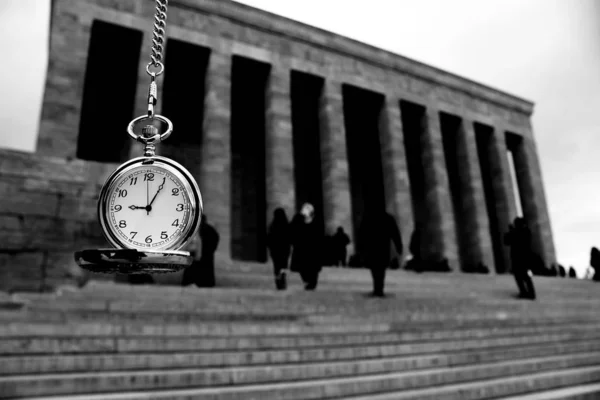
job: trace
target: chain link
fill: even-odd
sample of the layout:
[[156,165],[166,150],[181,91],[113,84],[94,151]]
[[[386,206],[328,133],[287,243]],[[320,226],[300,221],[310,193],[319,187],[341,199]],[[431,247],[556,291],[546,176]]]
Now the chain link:
[[[153,36],[152,41],[151,56],[150,54],[151,61],[146,69],[148,74],[156,76],[160,75],[164,69],[162,62],[162,56],[164,41],[166,24],[168,0],[156,0],[156,12],[154,17]],[[153,66],[160,69],[156,72],[150,72],[149,67]]]

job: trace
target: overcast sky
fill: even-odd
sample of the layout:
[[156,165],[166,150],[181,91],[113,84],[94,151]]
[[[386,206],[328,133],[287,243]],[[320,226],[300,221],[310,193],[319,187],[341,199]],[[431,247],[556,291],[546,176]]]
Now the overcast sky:
[[[369,0],[248,0],[241,2],[386,49],[536,102],[533,121],[542,167],[558,259],[565,266],[574,265],[581,276],[588,264],[591,245],[600,246],[600,158],[597,154],[600,149],[600,0]],[[0,147],[33,151],[35,147],[47,56],[49,0],[0,0],[0,34],[4,39],[4,55],[0,70],[0,126]]]

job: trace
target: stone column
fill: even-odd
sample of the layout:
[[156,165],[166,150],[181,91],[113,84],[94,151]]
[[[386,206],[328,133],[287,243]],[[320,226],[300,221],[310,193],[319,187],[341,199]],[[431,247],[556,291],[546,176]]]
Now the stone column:
[[[323,199],[324,209],[322,210],[324,217],[326,233],[330,234],[334,233],[338,226],[342,226],[349,236],[353,237],[352,222],[352,215],[346,140],[343,112],[342,88],[340,83],[326,80],[323,87],[323,91],[320,101],[319,117],[320,121],[320,133],[323,187]],[[349,254],[353,254],[354,240],[349,247]]]
[[387,211],[395,217],[400,229],[404,248],[403,255],[409,254],[408,248],[414,227],[414,223],[408,169],[404,144],[404,135],[401,117],[400,100],[393,96],[387,96],[380,117],[380,137],[386,206]]
[[461,210],[454,210],[463,214],[463,221],[465,225],[461,231],[464,235],[465,257],[462,261],[469,267],[475,267],[480,263],[484,263],[493,274],[495,267],[491,235],[481,172],[473,122],[469,120],[462,120],[456,135],[457,160],[459,172],[460,188],[462,195]]
[[[79,9],[65,2],[55,2],[52,8],[52,23],[49,48],[49,56],[45,87],[42,106],[42,112],[37,141],[37,154],[65,158],[75,158],[77,151],[77,145],[86,68],[86,63],[89,49],[92,19],[79,17]],[[105,105],[109,110],[111,105]]]
[[556,263],[556,258],[554,245],[540,165],[535,143],[531,132],[520,140],[513,150],[513,156],[516,174],[524,216],[532,232],[532,245],[533,249],[543,260],[546,268],[549,268],[552,264]]
[[200,179],[199,186],[203,195],[204,209],[209,221],[219,232],[221,238],[217,252],[226,259],[230,259],[231,225],[231,153],[230,149],[231,139],[230,127],[231,111],[231,76],[232,58],[231,54],[213,50],[210,55],[206,77],[206,86],[204,104],[204,116]]
[[426,261],[437,262],[444,258],[448,260],[450,267],[454,270],[458,269],[459,263],[459,258],[452,204],[440,125],[439,111],[429,106],[425,112],[422,119],[420,140],[424,173],[425,200],[427,207],[428,216],[421,242],[423,257]]
[[266,135],[265,140],[266,150],[266,192],[267,214],[267,227],[272,219],[273,211],[278,207],[283,207],[289,219],[295,214],[295,207],[294,165],[292,127],[291,116],[290,77],[291,71],[286,67],[273,65],[267,84],[266,95]]
[[509,225],[517,215],[516,210],[516,206],[509,165],[507,152],[505,132],[503,127],[500,126],[495,128],[493,133],[489,138],[487,145],[487,155],[490,167],[490,172],[492,183],[493,194],[495,202],[495,212],[498,223],[496,235],[498,243],[495,245],[502,248],[500,252],[503,257],[503,265],[496,265],[497,273],[511,272],[510,253],[508,247],[504,245],[503,241],[504,235],[508,230]]

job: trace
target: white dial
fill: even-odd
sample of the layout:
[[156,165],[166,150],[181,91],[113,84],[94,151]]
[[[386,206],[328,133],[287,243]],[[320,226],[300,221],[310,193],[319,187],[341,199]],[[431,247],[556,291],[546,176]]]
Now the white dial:
[[129,170],[110,185],[104,212],[106,213],[106,228],[110,230],[113,237],[130,248],[154,250],[172,248],[175,243],[181,242],[189,230],[192,219],[192,210],[189,194],[184,183],[177,175],[166,169],[155,165],[141,165]]

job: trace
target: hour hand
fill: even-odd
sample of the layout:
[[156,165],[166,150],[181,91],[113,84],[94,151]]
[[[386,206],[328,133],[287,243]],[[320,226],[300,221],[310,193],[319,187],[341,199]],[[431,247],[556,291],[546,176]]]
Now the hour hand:
[[146,209],[146,206],[140,206],[130,205],[128,208],[132,210],[141,209]]

